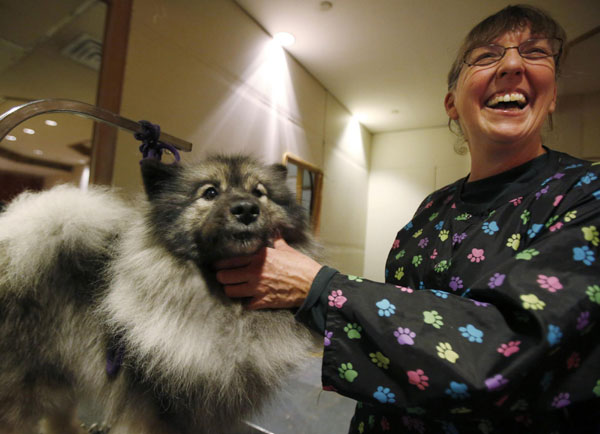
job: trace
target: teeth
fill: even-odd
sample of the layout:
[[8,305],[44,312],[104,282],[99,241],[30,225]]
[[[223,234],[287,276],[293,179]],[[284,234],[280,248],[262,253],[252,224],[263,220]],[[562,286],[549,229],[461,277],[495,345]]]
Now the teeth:
[[521,108],[522,107],[525,106],[527,102],[526,98],[523,94],[516,92],[508,94],[501,95],[496,95],[488,100],[486,104],[488,107],[492,107],[496,106],[499,102],[517,102]]

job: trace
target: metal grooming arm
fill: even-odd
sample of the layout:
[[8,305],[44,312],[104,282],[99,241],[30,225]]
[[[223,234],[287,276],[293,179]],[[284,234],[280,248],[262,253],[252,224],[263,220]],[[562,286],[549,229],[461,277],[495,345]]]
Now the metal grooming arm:
[[[26,120],[43,113],[71,113],[82,117],[89,118],[135,133],[143,133],[141,124],[101,108],[85,103],[71,100],[61,99],[44,99],[30,102],[13,108],[1,115],[0,116],[0,141],[15,127]],[[159,140],[173,146],[179,150],[189,152],[192,148],[192,143],[186,141],[162,132],[161,130]]]

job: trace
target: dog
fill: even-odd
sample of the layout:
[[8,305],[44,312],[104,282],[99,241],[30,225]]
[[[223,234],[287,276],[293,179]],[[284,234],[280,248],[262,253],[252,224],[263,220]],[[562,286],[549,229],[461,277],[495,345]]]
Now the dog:
[[303,363],[314,343],[313,335],[286,310],[247,310],[242,301],[226,298],[211,265],[219,259],[254,253],[280,235],[292,246],[311,255],[317,250],[308,228],[306,214],[285,184],[286,171],[283,165],[263,165],[249,157],[216,155],[192,165],[168,165],[152,160],[141,162],[146,197],[129,203],[111,188],[92,187],[86,192],[64,185],[39,193],[23,193],[7,205],[0,218],[0,433],[38,433],[41,418],[45,432],[67,434],[84,432],[74,416],[79,400],[86,400],[103,409],[112,434],[236,433],[245,418],[257,411],[291,371]]

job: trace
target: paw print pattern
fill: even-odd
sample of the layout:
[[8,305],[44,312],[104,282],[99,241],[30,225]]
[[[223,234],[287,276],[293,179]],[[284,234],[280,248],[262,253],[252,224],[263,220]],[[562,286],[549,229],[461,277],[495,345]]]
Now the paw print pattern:
[[373,397],[383,404],[390,403],[394,403],[395,401],[395,394],[390,391],[390,388],[382,386],[378,386],[376,391],[373,395]]
[[328,297],[328,302],[329,306],[335,307],[339,309],[340,308],[342,307],[347,300],[347,298],[343,296],[343,292],[340,290],[333,290],[329,296]]
[[349,275],[347,276],[350,281],[356,281],[358,283],[364,282],[363,281],[362,277],[353,275]]
[[492,235],[493,235],[500,230],[496,221],[492,221],[490,222],[484,222],[482,226],[482,229],[485,234]]
[[598,397],[600,397],[600,380],[597,380],[596,384],[593,389],[593,393]]
[[378,315],[381,317],[389,317],[395,313],[395,309],[396,309],[395,305],[391,303],[388,299],[382,299],[376,303],[376,307],[378,308]]
[[573,260],[578,262],[582,262],[589,267],[595,260],[595,256],[594,251],[590,249],[586,244],[585,246],[573,248]]
[[440,358],[446,360],[451,363],[455,363],[459,356],[452,348],[451,343],[446,343],[440,342],[436,347],[437,353]]
[[560,328],[561,327],[555,326],[557,325],[550,324],[548,327],[547,340],[550,346],[554,346],[559,344],[563,334]]
[[445,391],[446,394],[451,396],[454,399],[465,399],[469,397],[468,388],[466,384],[453,381],[451,381],[449,387]]
[[541,300],[534,294],[527,294],[525,295],[521,295],[522,304],[525,309],[536,310],[543,310],[547,304]]
[[339,374],[340,378],[341,378],[349,382],[353,382],[356,378],[358,376],[358,372],[353,369],[353,367],[352,363],[342,363],[338,369]]
[[360,331],[361,332],[362,331],[362,327],[356,323],[347,323],[347,324],[344,328],[344,332],[346,332],[349,339],[360,339],[361,337]]
[[404,267],[399,267],[396,271],[394,275],[397,280],[401,280],[405,273],[404,272]]
[[557,276],[548,276],[540,274],[538,277],[537,282],[541,288],[546,289],[550,292],[555,292],[564,288],[562,285]]
[[439,239],[443,242],[447,240],[449,236],[449,230],[441,230],[438,235]]
[[558,409],[558,408],[562,408],[567,406],[571,404],[570,398],[570,394],[568,393],[560,393],[554,397],[552,404],[552,406]]
[[488,288],[493,289],[499,287],[502,285],[506,276],[505,274],[495,273],[490,279],[488,283]]
[[473,248],[471,252],[471,253],[468,254],[467,258],[473,263],[480,263],[480,262],[485,260],[484,251],[484,249]]
[[497,347],[498,352],[506,357],[508,357],[516,353],[520,350],[520,341],[510,341],[510,342],[503,344],[502,343],[498,349]]
[[431,311],[425,311],[423,312],[424,320],[425,323],[431,325],[436,329],[440,329],[443,324],[443,318],[437,311],[433,310]]
[[463,282],[461,278],[457,276],[452,276],[448,285],[453,291],[456,291],[463,288]]
[[408,379],[410,384],[414,385],[421,390],[425,390],[429,385],[428,381],[429,377],[425,375],[424,371],[422,369],[418,369],[413,371],[407,371]]
[[576,219],[577,215],[577,211],[575,210],[574,210],[566,213],[563,219],[564,222],[568,223]]
[[[591,301],[595,303],[600,304],[600,286],[598,285],[593,285],[587,287],[586,293]],[[589,311],[588,313],[588,318],[589,316]]]
[[412,264],[417,267],[418,266],[423,262],[423,258],[422,255],[417,255],[412,258]]
[[434,271],[438,273],[444,272],[444,271],[448,270],[450,266],[450,262],[447,260],[442,260],[434,266]]
[[524,210],[521,215],[520,217],[524,225],[526,225],[529,221],[531,214],[532,213],[528,210]]
[[599,232],[595,226],[590,226],[582,228],[583,235],[585,240],[589,242],[593,245],[597,247],[600,243],[600,236]]
[[520,260],[530,260],[534,257],[540,254],[539,253],[536,249],[530,248],[532,249],[527,249],[517,254],[515,257]]
[[[578,316],[577,321],[576,329],[579,331],[583,331],[590,323],[590,312],[588,311],[584,311]],[[599,296],[598,302],[600,305],[600,298]],[[600,293],[600,288],[599,290],[595,293]],[[588,287],[588,291],[589,289],[591,287]]]
[[473,342],[482,343],[483,341],[483,332],[475,327],[471,324],[466,325],[468,326],[463,327],[459,327],[459,331],[463,337],[469,340],[469,342]]
[[394,330],[394,335],[397,339],[397,342],[401,345],[413,345],[414,343],[414,338],[416,337],[416,333],[412,331],[408,328],[404,328],[400,327],[395,331]]
[[369,356],[372,362],[375,364],[379,367],[384,369],[388,369],[390,361],[391,360],[381,353],[381,352],[377,351],[376,353],[370,353]]
[[507,383],[508,385],[508,380],[505,378],[500,374],[497,374],[485,380],[485,384],[488,390],[491,391],[498,390],[505,386]]
[[333,335],[333,332],[331,331],[325,330],[324,333],[324,346],[329,346],[331,343],[331,339]]
[[429,244],[429,239],[430,238],[426,237],[422,239],[421,239],[418,244],[419,247],[424,248]]
[[506,246],[511,248],[515,251],[517,251],[520,245],[521,234],[514,234],[509,237],[507,241]]

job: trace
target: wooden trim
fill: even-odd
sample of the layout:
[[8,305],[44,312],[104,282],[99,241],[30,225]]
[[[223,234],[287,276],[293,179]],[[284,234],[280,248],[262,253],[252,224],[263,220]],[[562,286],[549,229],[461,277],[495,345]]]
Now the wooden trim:
[[[103,55],[99,78],[99,82],[96,102],[97,106],[119,114],[121,104],[127,49],[132,11],[133,0],[106,0],[107,6],[107,12],[103,45]],[[95,122],[93,131],[91,169],[90,182],[98,184],[111,184],[113,173],[117,134],[117,128],[101,123]]]
[[[297,199],[300,203],[302,196],[302,172],[305,170],[312,172],[314,176],[314,184],[311,198],[310,223],[314,234],[318,236],[319,230],[322,198],[323,172],[320,168],[286,151],[283,156],[283,164],[286,165],[290,162],[294,164],[298,167],[297,185],[296,188]],[[300,184],[298,184],[298,179],[300,179]]]

